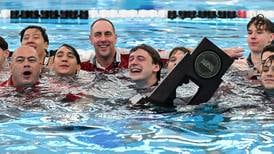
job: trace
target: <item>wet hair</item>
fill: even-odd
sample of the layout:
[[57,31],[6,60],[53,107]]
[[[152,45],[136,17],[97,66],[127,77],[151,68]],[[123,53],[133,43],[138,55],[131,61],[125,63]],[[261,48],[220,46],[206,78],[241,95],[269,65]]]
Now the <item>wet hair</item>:
[[49,57],[55,56],[55,55],[57,51],[57,49],[53,49],[55,50],[50,50],[49,53]]
[[80,57],[76,49],[70,45],[67,44],[63,44],[55,51],[54,55],[54,59],[57,52],[57,50],[64,46],[65,47],[67,47],[70,51],[71,49],[72,53],[76,58],[77,64],[80,64],[81,62]]
[[272,33],[274,33],[274,25],[271,20],[270,20],[266,18],[265,18],[263,14],[258,14],[257,16],[250,18],[252,19],[248,22],[247,26],[247,30],[249,29],[252,24],[254,24],[256,28],[257,29],[261,29],[261,26],[266,26],[264,27],[266,31],[268,31]]
[[115,35],[116,31],[113,23],[109,20],[105,18],[100,18],[96,20],[91,24],[90,29],[92,32],[93,27],[95,24],[96,23],[99,21],[105,21],[111,24],[112,27]]
[[263,49],[263,50],[261,54],[261,59],[263,54],[264,53],[268,51],[273,52],[274,52],[274,44],[272,44],[265,46]]
[[[270,66],[271,66],[274,59],[274,55],[270,55],[270,56],[266,58],[267,59],[261,61],[262,67],[262,72],[260,73],[265,72],[269,71]],[[274,53],[274,44],[269,44],[271,45],[268,45],[264,47],[262,52],[261,55],[261,60],[262,58],[262,57],[265,52],[269,52]]]
[[136,46],[129,51],[129,55],[130,54],[138,50],[138,49],[142,49],[146,51],[151,57],[152,59],[152,63],[158,65],[159,65],[160,68],[158,72],[157,71],[157,76],[156,76],[158,81],[160,80],[161,74],[161,69],[163,65],[161,61],[161,58],[157,50],[150,46],[145,44],[141,44],[141,45]]
[[186,54],[186,53],[190,53],[191,51],[188,49],[184,47],[180,46],[173,48],[170,53],[169,55],[169,59],[173,54],[175,54],[177,50],[178,52],[178,50]]
[[20,36],[20,42],[22,42],[23,38],[24,35],[26,30],[31,29],[38,29],[41,33],[44,40],[46,42],[49,44],[49,41],[48,36],[46,32],[46,29],[42,28],[41,26],[31,25],[26,27],[22,30],[21,31],[19,34]]
[[4,50],[8,49],[8,44],[3,37],[0,36],[0,47],[3,51]]

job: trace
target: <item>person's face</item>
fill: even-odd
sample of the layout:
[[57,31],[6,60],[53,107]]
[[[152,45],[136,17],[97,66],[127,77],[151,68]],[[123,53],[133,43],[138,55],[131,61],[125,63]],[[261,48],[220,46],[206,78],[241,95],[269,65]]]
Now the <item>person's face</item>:
[[272,41],[273,34],[270,32],[265,30],[265,26],[261,26],[258,30],[254,24],[250,24],[252,25],[248,28],[248,33],[247,42],[250,50],[255,53],[259,53],[262,52],[263,48],[267,45]]
[[103,57],[109,57],[115,54],[115,46],[117,39],[117,37],[110,23],[106,21],[99,21],[94,24],[91,32],[89,37],[92,45],[94,46],[96,54],[96,56]]
[[0,69],[1,69],[9,55],[9,51],[7,50],[3,50],[1,47],[0,49]]
[[151,82],[157,80],[156,73],[160,70],[160,66],[156,64],[153,64],[153,62],[151,56],[145,50],[141,49],[137,49],[137,50],[129,54],[129,77],[134,81],[140,81],[148,83],[153,83]]
[[173,51],[175,52],[170,56],[167,67],[169,73],[173,68],[174,68],[176,64],[178,64],[181,59],[183,59],[186,54],[185,52],[184,54],[184,52],[180,50],[175,50],[177,51]]
[[274,58],[273,61],[270,59],[268,59],[269,57],[274,55],[274,53],[272,52],[267,52],[269,51],[265,52],[264,52],[262,56],[262,61],[264,64],[262,66],[261,79],[262,85],[263,85],[265,89],[274,89]]
[[13,55],[12,60],[10,67],[12,78],[12,79],[14,86],[31,86],[38,82],[40,73],[41,71],[41,65],[39,62],[39,58],[37,53],[35,49],[31,47],[24,46],[17,49]]
[[48,47],[48,43],[46,42],[45,41],[42,35],[41,31],[37,30],[39,29],[33,28],[29,28],[31,29],[27,29],[24,34],[23,37],[21,44],[23,45],[32,47],[37,51],[40,58],[40,60],[44,60],[42,59],[43,57],[41,56],[45,55],[45,49],[49,48]]
[[80,70],[80,66],[77,62],[76,58],[72,51],[68,48],[64,46],[62,46],[62,47],[58,49],[54,58],[53,62],[52,67],[56,74],[60,76],[66,76],[75,75],[78,70]]

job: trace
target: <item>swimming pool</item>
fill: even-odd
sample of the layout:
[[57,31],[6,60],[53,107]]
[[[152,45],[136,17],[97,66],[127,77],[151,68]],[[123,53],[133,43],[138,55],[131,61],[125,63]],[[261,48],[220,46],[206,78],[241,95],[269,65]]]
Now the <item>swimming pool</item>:
[[[124,153],[262,153],[273,152],[274,128],[273,105],[269,104],[265,105],[259,90],[251,86],[245,86],[241,78],[237,78],[232,72],[229,77],[234,76],[233,83],[231,78],[223,78],[234,88],[230,91],[224,91],[218,99],[199,106],[185,106],[178,108],[179,112],[159,113],[149,110],[128,108],[125,101],[137,92],[128,87],[131,83],[127,81],[120,80],[118,76],[103,76],[95,81],[93,80],[87,84],[69,90],[58,86],[59,91],[52,88],[50,93],[46,85],[42,83],[43,92],[41,96],[34,96],[27,99],[13,92],[13,89],[6,89],[5,92],[1,91],[0,104],[1,108],[0,121],[0,153]],[[164,18],[116,18],[112,20],[117,27],[118,41],[117,47],[129,48],[142,43],[146,43],[160,49],[169,50],[175,46],[182,45],[189,47],[195,47],[202,37],[206,36],[218,46],[223,47],[239,46],[244,48],[246,56],[248,52],[246,40],[246,25],[249,19],[186,19],[182,20],[177,18],[173,20]],[[234,5],[230,5],[223,1],[215,5],[213,1],[204,2],[200,1],[195,5],[189,2],[183,5],[175,1],[167,1],[163,3],[145,0],[137,2],[105,0],[106,1],[92,1],[88,3],[84,1],[71,1],[71,3],[64,3],[51,0],[47,1],[24,3],[16,1],[4,1],[0,2],[1,9],[17,9],[21,8],[30,9],[35,5],[39,9],[60,9],[57,4],[62,4],[63,9],[88,9],[92,8],[107,9],[110,5],[117,9],[135,9],[139,7],[148,8],[177,9],[181,6],[193,8],[197,10],[206,6],[221,9],[227,8],[236,9],[246,9],[247,3],[242,1],[227,1]],[[49,49],[54,49],[62,43],[68,43],[80,50],[91,50],[91,46],[88,40],[89,26],[94,19],[89,19],[81,23],[62,23],[50,20],[38,24],[46,28],[49,35],[50,43]],[[33,23],[17,22],[11,22],[7,19],[0,19],[1,36],[7,39],[12,51],[19,45],[19,37],[18,32],[24,27]],[[77,92],[82,90],[88,91],[91,97],[87,101],[70,104],[60,101],[60,94],[65,91]],[[263,6],[257,4],[262,1],[251,1],[250,9],[272,9],[273,1],[266,1]],[[90,80],[96,74],[88,74]],[[187,93],[188,89],[181,89],[182,93]],[[87,78],[79,84],[83,85]]]

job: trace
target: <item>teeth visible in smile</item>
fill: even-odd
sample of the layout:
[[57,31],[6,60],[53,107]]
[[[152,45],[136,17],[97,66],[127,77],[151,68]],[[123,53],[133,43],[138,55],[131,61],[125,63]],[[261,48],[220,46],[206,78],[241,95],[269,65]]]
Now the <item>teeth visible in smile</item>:
[[101,49],[102,48],[108,47],[105,45],[100,45]]
[[138,68],[131,68],[130,71],[133,72],[141,72],[142,70]]

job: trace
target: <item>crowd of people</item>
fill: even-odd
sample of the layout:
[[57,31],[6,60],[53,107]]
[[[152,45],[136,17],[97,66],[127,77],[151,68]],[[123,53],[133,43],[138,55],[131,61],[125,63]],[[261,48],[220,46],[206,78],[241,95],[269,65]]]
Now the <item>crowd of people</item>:
[[[7,80],[0,83],[0,87],[12,86],[16,88],[32,87],[38,84],[42,74],[48,71],[52,72],[57,76],[75,76],[80,71],[110,73],[117,73],[128,68],[128,75],[131,80],[136,83],[136,87],[144,89],[144,88],[152,90],[161,81],[161,68],[166,67],[169,73],[179,61],[183,59],[186,54],[191,54],[193,49],[180,46],[175,48],[170,51],[169,57],[164,57],[154,48],[146,44],[137,45],[128,51],[116,48],[117,38],[115,27],[111,21],[105,18],[100,18],[91,23],[90,30],[89,40],[95,51],[91,53],[88,61],[81,61],[79,54],[75,48],[68,44],[62,44],[51,56],[48,52],[49,40],[45,29],[39,26],[33,25],[28,26],[20,32],[20,38],[21,46],[16,49],[12,54],[9,53],[8,44],[3,37],[0,37],[0,68],[1,74],[11,74]],[[248,77],[253,80],[255,75],[257,80],[261,80],[262,85],[267,93],[270,94],[272,89],[274,92],[274,63],[272,66],[272,61],[274,58],[274,27],[271,21],[260,14],[252,18],[247,25],[247,41],[250,52],[248,58],[243,58],[243,48],[231,48],[223,49],[227,55],[236,59],[232,67],[239,69],[249,69],[253,73]],[[10,55],[12,55],[10,61],[8,61]],[[4,69],[8,67],[10,69]]]

